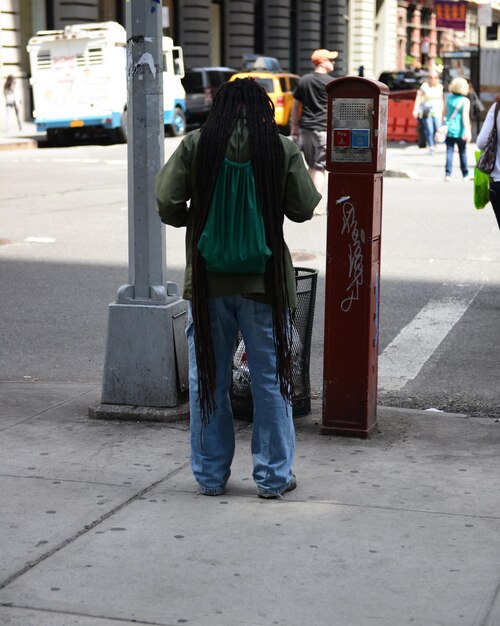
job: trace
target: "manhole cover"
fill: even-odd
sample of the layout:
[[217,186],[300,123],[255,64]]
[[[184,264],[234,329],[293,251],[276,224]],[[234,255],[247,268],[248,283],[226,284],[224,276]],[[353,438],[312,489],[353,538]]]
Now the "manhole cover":
[[316,257],[315,255],[309,252],[301,251],[295,251],[291,253],[291,254],[293,261],[301,262],[314,260]]

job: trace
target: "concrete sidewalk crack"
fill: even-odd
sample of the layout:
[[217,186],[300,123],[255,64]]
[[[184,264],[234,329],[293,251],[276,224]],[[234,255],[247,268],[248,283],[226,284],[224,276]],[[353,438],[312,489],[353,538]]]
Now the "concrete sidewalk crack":
[[168,480],[182,471],[190,465],[190,460],[186,462],[165,476],[144,488],[123,502],[104,514],[51,549],[34,560],[27,562],[25,566],[0,583],[0,591],[29,571],[59,552],[72,543],[92,530],[127,506],[152,490],[159,485]]
[[173,626],[175,625],[162,622],[154,622],[141,620],[112,617],[101,615],[98,616],[93,614],[53,609],[47,609],[27,606],[15,605],[11,603],[4,603],[0,602],[0,608],[10,608],[14,610],[21,610],[34,611],[40,613],[59,615],[68,615],[76,617],[92,618],[100,620],[112,621],[118,624],[138,624],[142,626]]
[[72,483],[92,485],[96,486],[100,486],[117,487],[125,489],[129,488],[128,485],[87,480],[67,479],[61,478],[57,476],[45,476],[15,475],[0,473],[0,478],[31,479],[31,480],[58,481],[61,483]]
[[470,519],[491,520],[500,521],[500,515],[491,515],[467,513],[458,513],[435,510],[431,510],[383,505],[356,504],[352,503],[334,501],[316,500],[313,501],[309,500],[305,501],[287,500],[288,501],[281,501],[289,504],[296,502],[312,505],[322,504],[325,505],[350,507],[351,508],[359,508],[381,510],[394,511],[412,513],[417,513],[437,516],[454,517],[460,517]]
[[16,426],[24,423],[48,412],[55,409],[68,404],[94,391],[94,389],[89,389],[85,391],[64,401],[57,403],[46,408],[15,423],[9,425],[3,428],[0,428],[0,432],[2,432]]

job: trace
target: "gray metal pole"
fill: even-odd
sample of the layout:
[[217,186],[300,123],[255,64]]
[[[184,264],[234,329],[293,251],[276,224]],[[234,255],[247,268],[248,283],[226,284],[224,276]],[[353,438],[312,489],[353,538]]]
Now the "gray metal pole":
[[[118,417],[127,417],[126,404],[130,407],[130,417],[138,419],[137,407],[143,407],[142,416],[148,418],[148,407],[176,407],[181,401],[183,392],[187,389],[187,354],[183,332],[187,303],[178,297],[176,284],[166,282],[166,259],[165,230],[156,211],[155,176],[163,163],[164,152],[163,99],[163,68],[161,4],[154,0],[132,1],[127,4],[127,15],[128,144],[129,256],[129,283],[119,288],[116,302],[109,306],[108,328],[101,406],[91,413],[96,417],[117,417],[116,405],[120,405]],[[161,419],[157,409],[152,410],[152,419]]]
[[154,177],[163,162],[164,149],[163,132],[162,28],[160,10],[151,11],[156,2],[132,2],[127,4],[128,42],[128,162],[129,232],[135,235],[129,238],[129,286],[124,286],[119,293],[118,300],[152,300],[166,301],[165,278],[165,232],[163,228],[159,228],[155,197]]

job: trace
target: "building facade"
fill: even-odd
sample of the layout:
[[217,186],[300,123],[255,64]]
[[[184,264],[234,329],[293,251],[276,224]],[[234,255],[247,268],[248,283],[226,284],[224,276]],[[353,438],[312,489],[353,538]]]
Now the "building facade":
[[[183,47],[186,67],[224,65],[238,69],[242,68],[244,53],[258,53],[278,58],[283,69],[301,74],[311,71],[310,54],[316,48],[338,49],[340,54],[333,74],[338,76],[349,74],[376,77],[383,71],[432,65],[445,50],[454,49],[479,40],[479,31],[475,22],[474,4],[469,2],[468,29],[464,34],[436,28],[433,0],[162,0],[162,18],[164,33],[173,37],[175,42]],[[3,82],[9,74],[15,75],[25,120],[31,117],[29,81],[30,70],[26,46],[29,39],[38,30],[63,28],[67,24],[102,21],[116,21],[126,26],[126,0],[0,0],[0,76]],[[0,114],[0,124],[3,124],[4,106]],[[486,32],[480,36],[486,42]]]

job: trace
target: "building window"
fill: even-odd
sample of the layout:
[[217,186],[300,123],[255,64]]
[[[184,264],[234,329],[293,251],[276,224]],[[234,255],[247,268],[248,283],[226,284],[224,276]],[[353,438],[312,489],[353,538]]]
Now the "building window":
[[174,0],[162,0],[162,28],[163,36],[167,36],[175,38],[175,27]]
[[406,40],[406,48],[405,52],[407,56],[411,56],[412,52],[412,43],[413,27],[412,23],[415,10],[415,5],[409,5],[407,9],[406,26],[407,35]]

